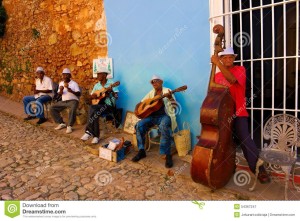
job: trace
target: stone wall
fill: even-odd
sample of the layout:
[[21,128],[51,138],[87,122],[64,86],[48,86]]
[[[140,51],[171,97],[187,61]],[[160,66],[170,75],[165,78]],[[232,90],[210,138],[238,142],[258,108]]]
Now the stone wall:
[[100,57],[107,57],[106,19],[102,0],[4,0],[3,4],[6,9],[8,16],[5,38],[0,39],[0,93],[14,100],[21,100],[24,95],[32,94],[31,89],[31,85],[34,81],[34,73],[37,66],[42,66],[46,71],[46,75],[51,77],[54,82],[59,82],[63,68],[67,67],[71,69],[73,79],[78,82],[83,89],[90,89],[96,81],[92,77],[92,59]]

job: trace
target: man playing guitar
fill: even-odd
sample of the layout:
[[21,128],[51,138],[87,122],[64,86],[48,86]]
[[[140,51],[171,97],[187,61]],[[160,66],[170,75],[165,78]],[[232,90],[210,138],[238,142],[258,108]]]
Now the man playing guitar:
[[153,75],[153,76],[150,82],[154,88],[143,98],[142,102],[147,99],[152,98],[158,95],[166,94],[167,95],[162,101],[162,106],[157,111],[153,112],[147,117],[139,121],[135,126],[136,130],[136,134],[138,146],[139,150],[136,156],[132,158],[132,162],[137,162],[142,159],[146,157],[146,153],[144,148],[145,142],[145,137],[148,130],[155,125],[159,126],[160,134],[161,132],[160,149],[160,154],[165,154],[166,158],[165,167],[170,168],[173,166],[173,162],[171,152],[171,129],[173,130],[177,127],[176,118],[174,113],[172,103],[173,105],[175,101],[174,96],[170,93],[170,89],[163,87],[163,81],[158,75]]
[[113,111],[115,104],[115,102],[118,97],[118,92],[119,92],[118,88],[113,86],[120,84],[118,82],[114,83],[112,79],[107,79],[107,75],[111,73],[107,68],[103,68],[97,71],[97,76],[99,83],[95,84],[90,96],[90,98],[92,101],[92,105],[90,105],[88,123],[86,127],[85,134],[80,139],[85,141],[92,137],[93,137],[91,144],[98,144],[100,135],[99,122],[99,117],[104,114]]

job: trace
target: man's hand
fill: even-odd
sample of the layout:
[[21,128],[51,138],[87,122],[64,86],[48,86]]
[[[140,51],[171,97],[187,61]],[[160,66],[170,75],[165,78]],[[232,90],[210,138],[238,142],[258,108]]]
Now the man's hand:
[[113,95],[117,100],[118,98],[118,93],[114,93]]
[[96,99],[97,97],[97,93],[96,95],[95,93],[91,95],[91,99]]
[[58,94],[62,95],[63,93],[64,88],[65,87],[61,86],[60,85]]
[[220,60],[218,56],[216,55],[212,55],[211,58],[211,62],[216,65],[218,65],[220,62]]
[[170,90],[169,91],[166,95],[166,97],[170,100],[174,100],[172,94]]

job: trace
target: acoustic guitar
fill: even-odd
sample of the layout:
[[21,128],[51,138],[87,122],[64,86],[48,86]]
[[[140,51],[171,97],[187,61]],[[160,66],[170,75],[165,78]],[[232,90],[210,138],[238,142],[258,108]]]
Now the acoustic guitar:
[[[138,103],[135,108],[135,112],[134,112],[137,117],[141,119],[148,117],[149,115],[158,110],[162,107],[163,103],[162,99],[168,95],[169,94],[162,94],[160,95],[156,95],[155,97],[147,99],[142,102]],[[176,92],[178,92],[185,91],[187,88],[187,86],[185,85],[183,86],[171,91],[170,93],[172,94]]]
[[118,81],[112,84],[108,87],[107,88],[103,88],[100,90],[93,91],[95,92],[92,94],[96,94],[97,96],[97,98],[93,99],[92,100],[92,105],[97,105],[101,100],[107,96],[108,91],[112,89],[112,88],[117,86],[120,85],[120,81]]

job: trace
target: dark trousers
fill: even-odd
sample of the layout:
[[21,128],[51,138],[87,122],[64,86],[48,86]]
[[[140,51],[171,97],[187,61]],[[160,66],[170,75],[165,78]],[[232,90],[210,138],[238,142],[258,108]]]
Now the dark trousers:
[[91,105],[89,109],[89,114],[88,123],[86,127],[86,132],[90,133],[92,136],[97,137],[99,138],[100,136],[99,122],[99,118],[100,116],[104,116],[107,113],[113,108],[106,104],[99,104],[97,105]]
[[50,111],[51,115],[55,122],[60,124],[63,123],[63,119],[60,114],[60,112],[67,108],[69,108],[70,109],[68,123],[67,125],[69,126],[73,126],[76,120],[76,111],[79,104],[79,101],[77,100],[69,100],[65,101],[60,101],[54,104],[50,107]]
[[[247,160],[250,169],[255,175],[255,169],[259,154],[259,150],[256,145],[254,141],[251,138],[251,136],[248,129],[248,118],[246,117],[237,117],[234,122],[235,132],[236,137],[240,140],[241,144],[241,147],[246,160]],[[261,167],[260,170],[263,170],[263,167]]]

